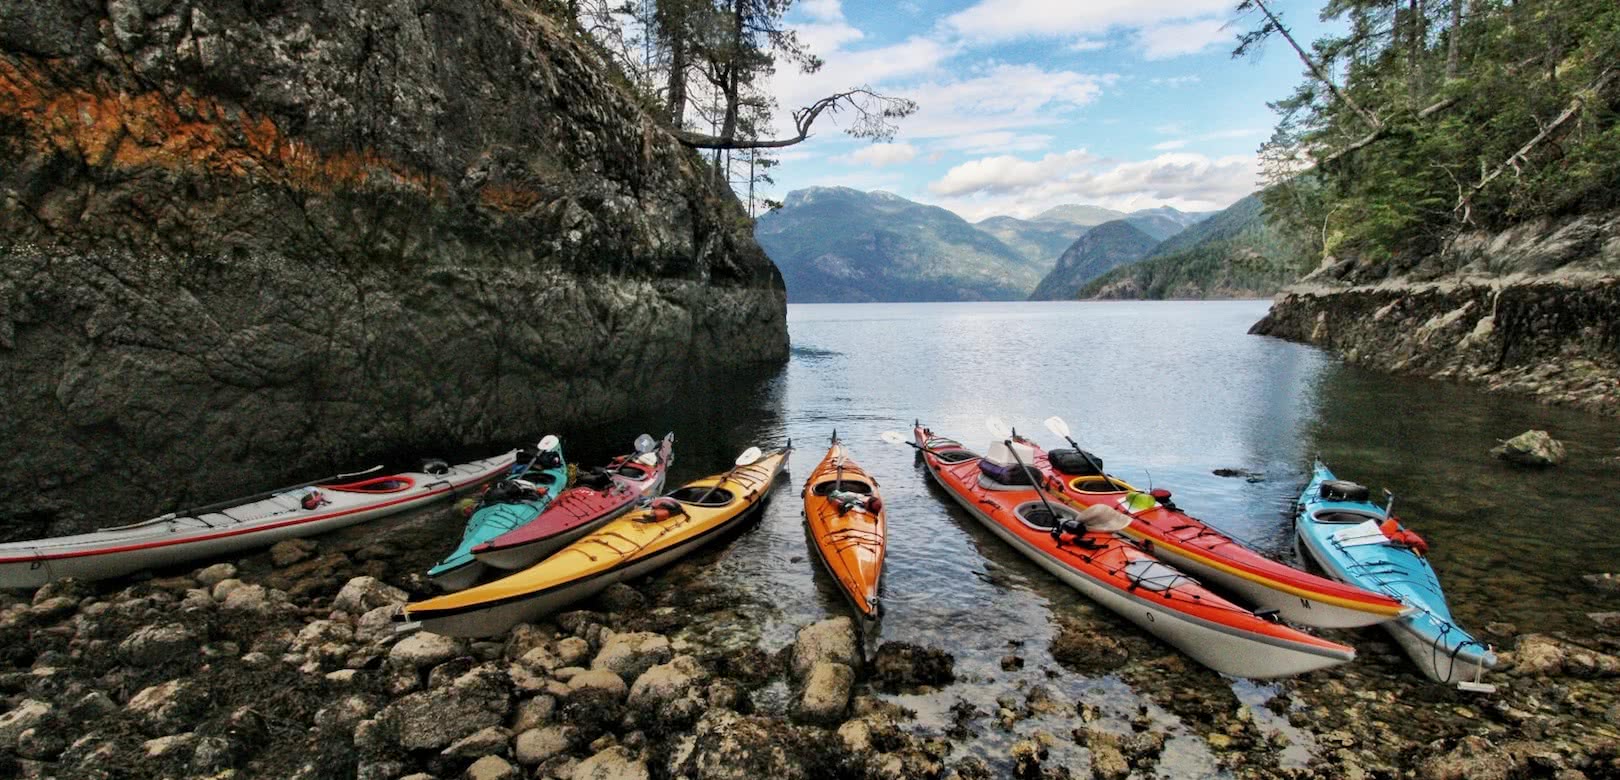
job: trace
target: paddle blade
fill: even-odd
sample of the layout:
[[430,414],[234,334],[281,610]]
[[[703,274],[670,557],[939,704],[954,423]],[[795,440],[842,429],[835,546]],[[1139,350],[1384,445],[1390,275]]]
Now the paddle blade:
[[908,439],[901,434],[895,431],[885,431],[880,434],[880,438],[887,443],[903,445],[908,443]]
[[740,454],[735,461],[735,465],[740,467],[749,465],[759,460],[763,454],[761,450],[756,446],[752,446]]
[[537,445],[538,450],[543,452],[557,449],[560,444],[560,441],[557,436],[548,434],[539,441]]
[[1057,435],[1066,439],[1070,437],[1071,430],[1067,423],[1061,417],[1055,416],[1045,419],[1044,424],[1047,429]]
[[643,433],[634,440],[634,448],[637,453],[649,453],[653,451],[658,444],[650,435]]
[[998,439],[1007,439],[1012,437],[1012,429],[1002,418],[995,416],[986,418],[985,423],[990,432]]

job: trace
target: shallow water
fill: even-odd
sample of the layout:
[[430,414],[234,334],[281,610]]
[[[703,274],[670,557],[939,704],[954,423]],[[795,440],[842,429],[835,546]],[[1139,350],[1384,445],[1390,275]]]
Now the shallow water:
[[[1048,653],[1057,615],[1089,613],[1079,595],[1033,565],[979,526],[927,480],[911,449],[881,442],[885,429],[907,434],[914,417],[976,449],[990,442],[983,418],[995,413],[1047,447],[1060,443],[1039,422],[1054,413],[1067,419],[1081,443],[1104,458],[1111,472],[1141,485],[1171,488],[1181,507],[1264,550],[1292,561],[1289,511],[1318,452],[1342,476],[1396,492],[1398,513],[1432,542],[1432,556],[1459,619],[1475,629],[1497,620],[1534,632],[1578,627],[1599,604],[1584,592],[1579,574],[1614,569],[1620,559],[1610,498],[1620,486],[1620,469],[1597,462],[1620,445],[1620,423],[1437,382],[1381,376],[1350,367],[1313,348],[1245,334],[1266,309],[1264,302],[790,305],[792,355],[785,369],[769,377],[695,393],[672,408],[598,430],[566,432],[570,458],[591,462],[623,448],[638,431],[678,433],[672,484],[719,470],[749,444],[773,445],[792,437],[796,450],[786,478],[758,524],[702,559],[701,580],[741,589],[766,607],[744,607],[745,633],[771,651],[790,643],[795,627],[846,610],[837,591],[808,548],[797,493],[835,428],[856,459],[881,482],[891,521],[881,637],[940,647],[955,654],[958,683],[936,693],[890,697],[918,713],[918,727],[943,732],[959,699],[992,714],[976,723],[966,749],[1002,766],[1009,741],[1043,728],[1063,736],[1074,723],[1032,716],[1007,733],[993,724],[997,697],[1043,684],[1060,699],[1096,706],[1096,728],[1128,732],[1133,718],[1166,729],[1172,737],[1156,771],[1167,777],[1215,772],[1205,744],[1120,676],[1089,678],[1058,667]],[[1570,445],[1570,465],[1548,472],[1515,471],[1486,456],[1496,439],[1543,427]],[[1311,738],[1262,706],[1276,691],[1269,685],[1227,680],[1235,706],[1248,707],[1259,729],[1285,744],[1281,762],[1301,765],[1312,753]],[[1367,647],[1385,643],[1384,635],[1368,631],[1335,637]],[[1211,470],[1225,467],[1260,472],[1261,481],[1216,477]],[[1080,768],[1083,749],[1053,748],[1058,760]],[[1026,658],[1023,670],[1003,672],[999,659],[1011,652]]]

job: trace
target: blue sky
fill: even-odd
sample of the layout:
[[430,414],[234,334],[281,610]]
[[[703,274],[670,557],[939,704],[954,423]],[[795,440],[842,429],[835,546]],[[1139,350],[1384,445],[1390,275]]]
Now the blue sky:
[[[1259,58],[1230,59],[1234,37],[1255,22],[1234,15],[1235,0],[799,0],[788,19],[826,64],[816,75],[787,71],[772,77],[781,117],[825,94],[861,84],[919,101],[920,113],[903,121],[894,141],[879,145],[849,137],[824,116],[810,140],[782,152],[772,195],[817,184],[888,190],[913,200],[945,206],[973,221],[1000,213],[1028,217],[1058,203],[1089,203],[1127,210],[1168,204],[1187,210],[1221,209],[1257,188],[1256,150],[1276,121],[1266,102],[1286,96],[1301,79],[1302,66],[1281,40],[1272,41]],[[1274,4],[1304,43],[1323,32],[1316,0],[1276,0]]]

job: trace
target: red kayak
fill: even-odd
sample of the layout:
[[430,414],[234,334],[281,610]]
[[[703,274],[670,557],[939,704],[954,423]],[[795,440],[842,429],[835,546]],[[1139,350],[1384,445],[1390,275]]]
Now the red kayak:
[[1215,671],[1241,677],[1270,678],[1300,674],[1353,660],[1354,648],[1322,639],[1260,616],[1213,593],[1201,584],[1113,533],[1130,518],[1102,506],[1081,512],[1058,503],[1048,503],[1029,485],[1004,484],[994,478],[995,464],[980,468],[984,459],[952,440],[938,437],[919,424],[913,435],[932,476],[978,521],[1025,556],[1082,593]]
[[1316,576],[1261,555],[1174,506],[1168,491],[1143,492],[1113,476],[1103,476],[1089,456],[1073,457],[1078,450],[1060,450],[1067,473],[1055,466],[1048,454],[1028,439],[1017,439],[1034,450],[1033,466],[1046,477],[1046,486],[1079,507],[1107,506],[1131,516],[1134,522],[1120,531],[1166,562],[1229,591],[1264,610],[1274,610],[1283,619],[1302,625],[1327,628],[1347,628],[1378,624],[1400,616],[1410,608],[1388,596]]
[[637,452],[613,459],[607,466],[581,475],[532,521],[473,549],[472,553],[478,561],[500,569],[515,570],[531,566],[631,509],[644,499],[662,492],[668,467],[672,461],[673,433],[668,433],[659,443],[644,434],[637,441]]

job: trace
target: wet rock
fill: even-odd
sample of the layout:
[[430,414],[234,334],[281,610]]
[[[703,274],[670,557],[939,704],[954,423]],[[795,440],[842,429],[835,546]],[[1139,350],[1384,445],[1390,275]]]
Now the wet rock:
[[993,776],[987,764],[980,758],[976,756],[966,756],[948,769],[942,780],[990,780]]
[[578,737],[578,732],[574,727],[565,725],[553,725],[520,733],[515,740],[514,755],[519,763],[525,766],[535,766],[570,749]]
[[198,652],[198,637],[181,623],[168,623],[161,626],[143,626],[118,643],[118,654],[127,662],[137,666],[152,666],[182,658],[190,657]]
[[1059,631],[1052,641],[1051,653],[1057,661],[1077,671],[1084,673],[1096,673],[1110,671],[1122,667],[1129,659],[1128,651],[1120,641],[1104,632],[1092,630],[1075,620],[1066,618],[1061,621]]
[[1013,763],[1013,770],[1014,776],[1023,780],[1033,780],[1042,776],[1041,763],[1048,757],[1048,751],[1039,741],[1032,739],[1025,739],[1017,742],[1010,747],[1009,754]]
[[[285,593],[254,584],[243,584],[229,590],[222,602],[222,609],[264,615],[271,615],[283,610],[288,606],[288,599]],[[216,590],[232,580],[227,580],[216,586]]]
[[606,639],[591,665],[592,670],[609,670],[625,680],[633,680],[651,667],[669,661],[673,654],[668,638],[661,635],[649,632],[614,633]]
[[1595,625],[1599,631],[1612,634],[1620,633],[1620,612],[1598,612],[1594,613],[1588,613],[1587,616]]
[[807,722],[828,725],[841,721],[847,708],[854,681],[854,671],[843,664],[823,661],[814,665],[806,679],[796,711],[798,717]]
[[155,738],[148,740],[142,744],[142,749],[146,757],[156,759],[173,759],[183,754],[188,756],[195,746],[199,737],[194,733],[187,733]]
[[33,618],[40,623],[49,623],[65,617],[75,612],[78,607],[79,600],[68,596],[58,596],[42,600],[36,600],[29,611]]
[[376,717],[380,725],[395,743],[407,749],[441,749],[482,729],[501,724],[505,720],[509,707],[508,693],[483,670],[474,670],[459,678],[451,685],[408,694],[385,707]]
[[354,615],[361,615],[371,610],[405,603],[410,598],[406,592],[382,582],[375,577],[361,576],[349,580],[333,599],[332,608]]
[[1534,467],[1548,467],[1562,464],[1567,458],[1566,450],[1563,444],[1549,435],[1546,431],[1530,430],[1504,442],[1490,451],[1492,456],[1516,465]]
[[847,617],[838,617],[811,624],[798,630],[792,652],[791,668],[796,678],[803,679],[818,662],[840,663],[853,669],[860,667],[860,655],[853,622]]
[[1592,589],[1601,593],[1620,593],[1620,578],[1611,572],[1582,575],[1583,581]]
[[670,662],[652,667],[637,678],[629,690],[628,703],[631,709],[666,725],[689,722],[697,716],[705,703],[700,696],[702,683],[708,678],[707,672],[694,657],[684,655],[673,658]]
[[555,630],[548,625],[540,625],[525,623],[514,627],[508,632],[502,653],[506,658],[517,660],[534,649],[549,647],[554,639]]
[[521,775],[518,769],[502,757],[490,755],[479,759],[466,769],[464,776],[468,780],[517,780]]
[[276,568],[284,568],[314,557],[317,547],[315,543],[306,539],[287,539],[273,545],[269,552],[272,563]]
[[455,742],[443,750],[441,755],[452,758],[471,759],[491,755],[506,755],[512,736],[510,732],[498,726],[492,726],[476,732]]
[[576,766],[569,776],[569,780],[648,780],[649,774],[647,765],[626,748],[621,746],[613,746],[605,749],[586,759]]
[[556,652],[557,658],[562,666],[578,666],[590,657],[590,645],[586,640],[576,637],[567,637],[557,641]]
[[526,731],[537,728],[551,721],[555,713],[557,700],[553,697],[548,695],[540,695],[520,702],[515,711],[511,727],[513,732],[521,734]]
[[25,731],[45,724],[53,712],[53,706],[47,702],[31,699],[25,699],[8,711],[0,716],[0,749],[16,747],[19,736]]
[[216,583],[211,587],[210,592],[213,599],[218,602],[224,602],[231,592],[245,585],[244,581],[234,578],[227,578]]
[[593,669],[574,674],[566,681],[571,694],[587,690],[598,690],[610,693],[615,700],[623,699],[628,692],[628,688],[622,677],[612,671],[604,669]]
[[918,685],[939,686],[954,682],[954,656],[941,650],[900,642],[887,642],[879,647],[872,662],[872,677],[886,690],[897,690]]
[[420,669],[432,667],[458,657],[465,653],[465,648],[461,641],[457,639],[427,632],[419,632],[409,636],[395,644],[390,650],[388,657],[390,664],[405,668]]
[[1620,658],[1581,647],[1567,644],[1542,634],[1531,634],[1519,638],[1517,645],[1512,655],[1514,673],[1522,675],[1542,675],[1553,676],[1564,674],[1576,677],[1608,677],[1620,675]]
[[1468,736],[1461,739],[1456,747],[1449,752],[1429,758],[1419,766],[1419,777],[1425,780],[1507,780],[1517,776],[1522,767],[1515,757],[1483,737]]
[[318,727],[341,733],[351,732],[360,722],[369,719],[377,710],[377,705],[371,698],[360,695],[351,695],[340,698],[317,711],[314,717],[314,724]]
[[633,587],[623,583],[615,583],[604,590],[597,598],[598,603],[605,609],[613,613],[628,612],[644,609],[648,602],[647,598]]
[[183,725],[206,707],[206,694],[198,684],[189,681],[177,679],[148,687],[135,694],[125,706],[126,711],[149,731],[159,735],[173,734]]
[[[696,780],[806,780],[824,775],[816,770],[803,752],[817,750],[817,746],[795,728],[759,716],[744,716],[729,710],[715,709],[704,714],[690,734],[681,738],[669,759],[668,774],[672,777]],[[819,746],[824,751],[831,745]]]
[[1241,468],[1217,468],[1211,472],[1216,476],[1225,478],[1264,479],[1264,474],[1260,472],[1255,472]]
[[230,563],[218,563],[198,570],[194,575],[194,579],[205,588],[212,588],[224,580],[235,578],[238,572],[237,566]]
[[1020,656],[1008,654],[1002,657],[1000,661],[1000,665],[1003,671],[1015,671],[1023,668],[1025,664],[1024,659]]
[[386,641],[394,635],[395,618],[399,612],[399,607],[396,605],[379,607],[365,612],[355,622],[355,638],[357,642],[368,644]]
[[1098,780],[1123,780],[1130,775],[1133,765],[1133,759],[1128,759],[1117,736],[1093,729],[1086,729],[1081,732],[1083,742],[1091,754],[1091,774]]

